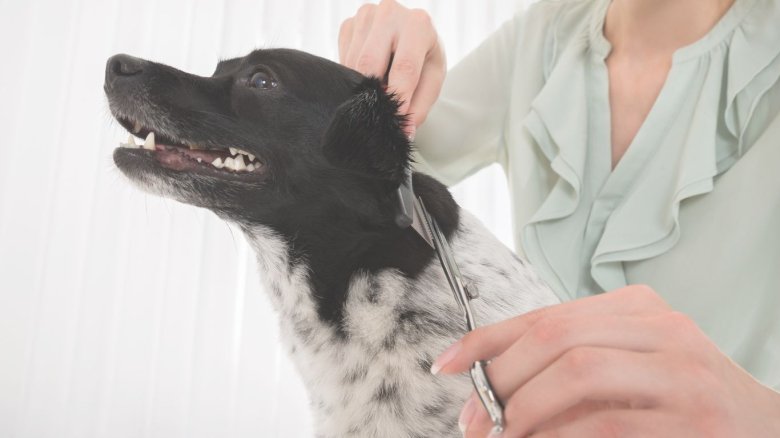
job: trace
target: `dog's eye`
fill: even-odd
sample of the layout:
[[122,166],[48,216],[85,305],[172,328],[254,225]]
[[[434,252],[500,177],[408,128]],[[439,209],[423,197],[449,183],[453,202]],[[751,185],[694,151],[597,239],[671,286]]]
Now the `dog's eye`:
[[248,86],[261,89],[268,89],[275,88],[278,84],[270,75],[264,72],[258,72],[253,74],[248,83]]

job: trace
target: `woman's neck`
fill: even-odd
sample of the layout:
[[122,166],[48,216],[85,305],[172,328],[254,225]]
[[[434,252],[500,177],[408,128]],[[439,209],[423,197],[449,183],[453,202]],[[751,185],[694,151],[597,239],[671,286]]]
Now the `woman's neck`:
[[665,54],[671,54],[676,50],[692,43],[707,34],[733,4],[735,0],[613,0],[608,9],[604,29],[605,35],[612,45],[614,51],[642,56]]

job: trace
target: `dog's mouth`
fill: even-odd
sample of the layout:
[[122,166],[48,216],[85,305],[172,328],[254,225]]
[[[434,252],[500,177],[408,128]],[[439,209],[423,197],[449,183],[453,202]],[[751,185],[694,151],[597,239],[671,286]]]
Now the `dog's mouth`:
[[224,176],[255,175],[262,173],[265,167],[264,163],[251,153],[237,148],[218,148],[202,146],[194,142],[184,141],[177,141],[168,137],[164,133],[156,132],[148,128],[138,121],[117,117],[119,123],[131,133],[126,142],[120,142],[120,149],[134,150],[133,154],[144,154],[154,159],[163,167],[177,171],[187,171],[202,172]]

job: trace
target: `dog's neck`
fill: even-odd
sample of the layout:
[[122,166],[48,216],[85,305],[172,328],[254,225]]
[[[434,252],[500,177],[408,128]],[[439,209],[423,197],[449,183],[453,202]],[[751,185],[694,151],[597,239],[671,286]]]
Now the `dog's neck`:
[[[322,296],[314,277],[320,277],[311,259],[294,260],[288,238],[265,225],[246,232],[256,251],[265,289],[279,316],[281,337],[288,353],[302,374],[309,393],[316,424],[322,436],[457,436],[457,411],[473,388],[465,375],[438,378],[429,374],[432,359],[463,334],[466,328],[443,272],[431,253],[414,278],[396,269],[357,269],[340,292],[343,296]],[[480,298],[471,303],[479,322],[487,325],[555,301],[554,296],[524,263],[499,242],[472,216],[466,213],[444,217],[437,206],[437,221],[447,225],[450,232],[449,240],[465,281],[480,291]],[[336,326],[320,316],[323,300],[342,299],[343,317]],[[403,257],[411,258],[420,238],[407,229],[409,242],[400,241],[395,248],[383,240],[375,247],[394,248]],[[333,265],[342,270],[346,262],[335,260]],[[425,192],[424,183],[418,183],[418,193]],[[356,262],[351,256],[349,262],[353,269]],[[357,255],[365,256],[368,247]],[[359,258],[363,266],[371,266]]]
[[[272,228],[287,243],[290,265],[305,265],[308,272],[308,280],[316,298],[318,318],[340,330],[349,281],[355,273],[364,272],[371,273],[394,268],[410,278],[415,278],[430,261],[435,253],[412,228],[401,229],[394,224],[392,215],[393,207],[389,199],[386,204],[377,209],[383,217],[367,218],[344,208],[321,208],[316,213],[321,217],[311,217],[311,210],[306,217],[293,218]],[[415,174],[413,180],[415,194],[421,197],[446,236],[451,236],[457,227],[459,219],[459,208],[445,187],[431,178],[420,174]]]
[[[343,289],[342,318],[337,326],[320,317],[322,301],[333,297],[322,296],[314,277],[318,276],[309,258],[296,260],[290,248],[289,239],[267,225],[246,230],[250,243],[255,248],[265,290],[279,317],[281,338],[285,348],[301,374],[308,391],[318,436],[456,436],[457,410],[472,387],[464,377],[436,379],[429,372],[434,356],[463,333],[465,328],[441,270],[428,260],[414,279],[396,269],[384,269],[378,272],[355,271]],[[475,239],[488,248],[492,243],[471,226],[467,242],[473,250]],[[475,255],[462,250],[464,241],[460,227],[451,240],[468,257]],[[476,254],[499,253],[492,251],[477,250]],[[506,307],[490,306],[498,310]]]

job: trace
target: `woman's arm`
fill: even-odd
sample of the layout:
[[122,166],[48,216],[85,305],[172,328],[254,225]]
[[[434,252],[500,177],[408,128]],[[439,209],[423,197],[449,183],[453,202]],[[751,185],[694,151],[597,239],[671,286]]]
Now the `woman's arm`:
[[504,138],[512,86],[512,78],[516,61],[515,52],[523,15],[518,15],[505,23],[448,72],[439,99],[433,106],[424,125],[419,128],[416,139],[417,153],[415,157],[418,169],[435,176],[447,185],[452,185],[480,169],[497,161],[500,152],[504,146]]

